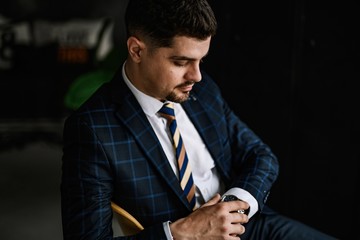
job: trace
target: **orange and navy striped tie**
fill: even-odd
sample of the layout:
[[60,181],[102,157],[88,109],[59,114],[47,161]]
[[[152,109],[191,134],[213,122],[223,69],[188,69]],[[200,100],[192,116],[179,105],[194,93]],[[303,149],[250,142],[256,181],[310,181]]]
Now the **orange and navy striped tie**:
[[179,172],[179,178],[180,184],[193,210],[195,207],[195,186],[193,180],[191,169],[187,155],[185,149],[176,121],[175,117],[174,106],[172,102],[168,102],[163,105],[163,107],[159,110],[159,114],[163,117],[167,119],[167,123],[171,134],[173,139],[173,144],[176,152],[176,156],[178,164]]

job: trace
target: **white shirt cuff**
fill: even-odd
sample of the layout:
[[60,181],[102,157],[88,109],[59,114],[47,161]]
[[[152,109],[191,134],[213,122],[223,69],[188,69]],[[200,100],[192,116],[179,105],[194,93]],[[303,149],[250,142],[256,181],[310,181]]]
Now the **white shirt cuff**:
[[163,225],[166,237],[167,237],[167,240],[173,240],[173,238],[171,233],[169,224],[172,222],[168,221],[167,222],[163,222]]
[[258,204],[255,198],[247,191],[243,189],[239,188],[232,188],[230,189],[223,194],[226,195],[234,195],[240,199],[246,202],[250,205],[250,210],[248,216],[250,219],[258,210]]

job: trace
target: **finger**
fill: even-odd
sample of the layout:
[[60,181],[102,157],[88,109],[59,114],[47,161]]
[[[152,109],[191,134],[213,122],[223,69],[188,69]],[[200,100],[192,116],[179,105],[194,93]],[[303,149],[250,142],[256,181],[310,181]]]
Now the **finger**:
[[232,202],[227,202],[228,205],[230,209],[230,212],[237,212],[239,210],[245,210],[249,208],[249,204],[245,202],[241,201],[230,201]]
[[207,202],[201,206],[201,207],[213,205],[219,202],[221,198],[221,195],[219,194],[215,194],[215,196],[213,197]]
[[242,200],[239,202],[241,202],[245,204],[243,208],[241,208],[247,210],[250,206],[248,203],[248,202]]
[[240,239],[241,240],[240,235],[236,234],[232,234],[230,235],[231,239],[235,240],[239,240]]
[[243,225],[239,224],[238,224],[233,225],[237,227],[236,228],[234,232],[235,233],[230,234],[233,236],[239,237],[243,234],[245,233],[245,227]]
[[242,213],[238,213],[237,211],[231,213],[232,219],[231,223],[232,222],[234,224],[239,223],[243,224],[248,222],[249,219],[247,215]]

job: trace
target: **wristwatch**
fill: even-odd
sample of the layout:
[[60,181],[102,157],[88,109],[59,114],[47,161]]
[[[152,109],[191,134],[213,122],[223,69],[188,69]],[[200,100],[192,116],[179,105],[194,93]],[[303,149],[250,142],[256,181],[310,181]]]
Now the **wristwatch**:
[[[243,201],[234,195],[223,195],[221,199],[221,201],[226,202],[240,200],[238,201]],[[248,214],[250,210],[250,208],[243,210],[238,210],[239,213],[240,211],[247,215],[248,215]]]
[[238,200],[241,200],[234,195],[223,195],[221,199],[221,201],[226,202]]

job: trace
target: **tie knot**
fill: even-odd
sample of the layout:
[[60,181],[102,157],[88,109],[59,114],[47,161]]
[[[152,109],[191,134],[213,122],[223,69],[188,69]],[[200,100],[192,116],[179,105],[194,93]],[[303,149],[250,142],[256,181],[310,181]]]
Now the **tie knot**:
[[158,112],[160,115],[170,121],[170,120],[174,120],[175,118],[174,106],[173,103],[169,102],[167,102],[167,104],[166,102]]

